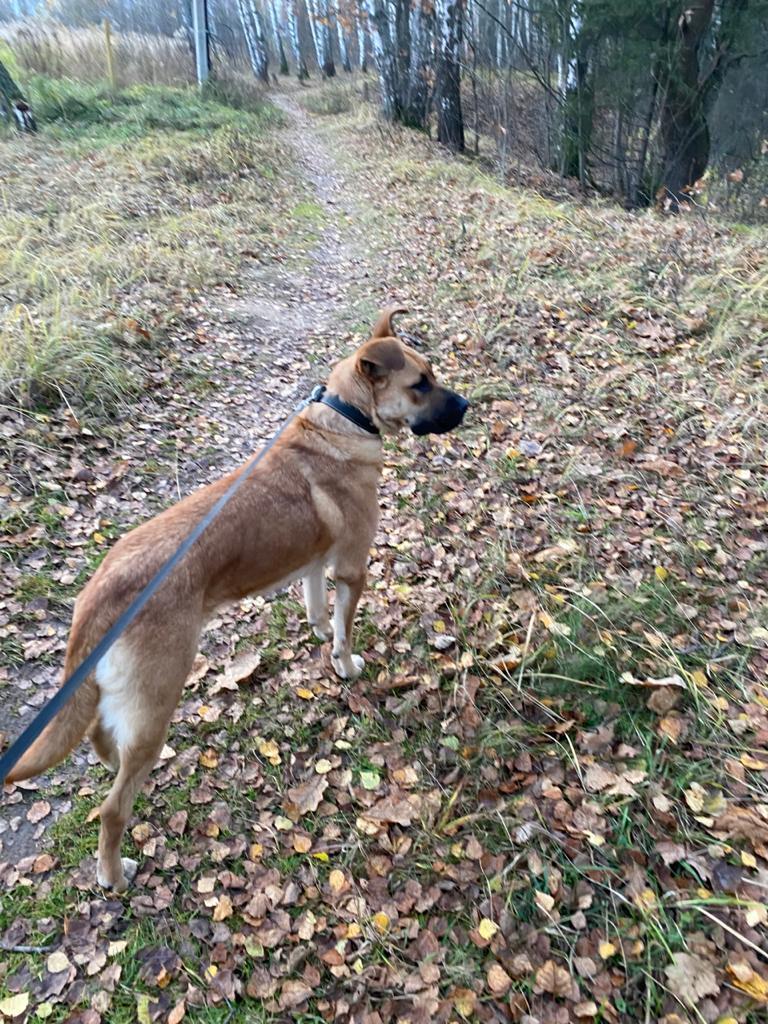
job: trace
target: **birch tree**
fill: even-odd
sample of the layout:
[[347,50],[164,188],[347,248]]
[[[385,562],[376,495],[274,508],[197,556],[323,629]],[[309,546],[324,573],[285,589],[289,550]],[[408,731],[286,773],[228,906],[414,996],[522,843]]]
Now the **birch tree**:
[[251,64],[254,73],[264,84],[269,84],[269,59],[262,19],[259,11],[254,0],[238,0],[238,8]]
[[317,53],[318,64],[324,77],[328,78],[335,77],[336,71],[333,56],[330,16],[329,0],[307,0],[308,11]]
[[437,44],[437,69],[436,92],[437,140],[455,152],[463,152],[465,147],[461,94],[461,53],[465,0],[436,0],[435,9]]
[[283,41],[283,37],[281,23],[278,13],[277,4],[276,0],[267,0],[269,7],[270,17],[275,45],[278,55],[281,75],[289,75],[290,71]]
[[299,0],[286,0],[286,9],[288,33],[298,80],[301,82],[309,79],[309,73],[299,31],[299,13],[298,6]]

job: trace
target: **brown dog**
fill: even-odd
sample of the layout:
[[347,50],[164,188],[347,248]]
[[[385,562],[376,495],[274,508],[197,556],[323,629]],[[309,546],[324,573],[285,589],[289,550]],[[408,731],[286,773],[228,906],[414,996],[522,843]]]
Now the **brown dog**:
[[[137,863],[120,857],[121,840],[137,793],[164,744],[168,725],[193,662],[204,623],[217,607],[251,594],[266,594],[302,577],[308,620],[321,640],[333,635],[332,662],[337,675],[350,680],[361,673],[364,659],[352,653],[352,624],[364,582],[367,558],[378,520],[377,483],[382,461],[381,432],[393,432],[407,425],[417,434],[444,432],[460,424],[469,403],[458,395],[436,383],[428,360],[393,336],[391,317],[402,309],[384,311],[368,342],[334,368],[327,382],[327,399],[310,404],[294,420],[162,587],[98,664],[95,671],[11,771],[7,782],[27,779],[60,762],[87,732],[100,759],[118,773],[102,806],[97,875],[100,884],[122,891],[136,872]],[[243,468],[193,494],[123,537],[110,552],[78,598],[66,656],[65,677],[72,673]],[[337,587],[332,626],[324,578],[326,567],[334,572]]]

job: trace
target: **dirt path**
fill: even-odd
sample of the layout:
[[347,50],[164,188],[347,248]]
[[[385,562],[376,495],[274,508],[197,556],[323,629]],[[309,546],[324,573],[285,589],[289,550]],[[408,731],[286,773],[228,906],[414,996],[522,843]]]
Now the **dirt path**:
[[[112,500],[113,521],[125,528],[220,475],[246,458],[275,431],[284,417],[324,374],[330,357],[337,355],[343,342],[346,290],[366,272],[358,259],[351,224],[352,209],[331,155],[306,113],[287,95],[279,94],[273,99],[287,117],[283,138],[297,155],[298,169],[313,193],[313,202],[321,209],[319,238],[309,251],[284,265],[254,266],[247,270],[237,297],[223,287],[200,301],[192,312],[197,325],[196,336],[177,341],[180,357],[194,361],[197,371],[216,385],[203,396],[182,392],[168,402],[141,401],[113,459],[130,463]],[[71,809],[71,800],[56,793],[68,791],[93,762],[87,743],[47,778],[32,781],[10,796],[0,797],[0,862],[15,863],[39,850],[56,818]],[[69,618],[50,616],[43,622],[49,651],[55,652],[48,665],[31,659],[4,690],[0,708],[0,734],[15,736],[57,687]],[[211,663],[231,652],[234,619],[242,636],[254,612],[238,610],[237,615],[225,615],[202,642]],[[155,453],[164,467],[148,489],[145,466]],[[47,801],[52,809],[40,821],[28,821],[31,804]],[[162,444],[170,437],[176,440],[175,455],[170,459]],[[137,436],[145,457],[136,463]],[[209,333],[215,344],[204,344]]]

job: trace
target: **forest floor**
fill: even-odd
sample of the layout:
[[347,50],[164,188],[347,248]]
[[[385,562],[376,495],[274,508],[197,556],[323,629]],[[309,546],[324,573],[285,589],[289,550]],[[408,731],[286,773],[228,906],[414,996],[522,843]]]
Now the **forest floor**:
[[[401,325],[429,355],[439,375],[473,400],[465,428],[447,437],[387,441],[379,530],[356,636],[367,670],[352,686],[334,679],[326,647],[311,639],[297,592],[224,610],[210,628],[160,761],[138,802],[123,851],[141,860],[135,886],[118,898],[95,888],[92,856],[108,774],[83,750],[47,777],[6,791],[0,803],[0,1017],[61,1022],[195,1021],[571,1021],[758,1022],[768,1006],[768,672],[765,346],[768,257],[765,232],[697,217],[671,220],[501,185],[469,160],[449,158],[425,138],[382,127],[349,89],[332,86],[275,95],[278,111],[208,124],[205,111],[182,112],[161,130],[135,113],[163,99],[147,93],[107,130],[99,123],[25,142],[0,139],[0,163],[14,168],[0,227],[10,237],[24,218],[25,260],[0,262],[4,290],[27,311],[29,329],[50,340],[50,366],[18,363],[12,400],[0,411],[3,469],[0,728],[9,738],[56,686],[73,598],[115,536],[240,461],[266,438],[334,360],[364,340],[377,309],[393,299],[410,307]],[[66,375],[63,339],[107,339]],[[42,265],[70,255],[56,279],[79,293],[54,293]],[[53,313],[65,307],[72,322],[62,331]]]

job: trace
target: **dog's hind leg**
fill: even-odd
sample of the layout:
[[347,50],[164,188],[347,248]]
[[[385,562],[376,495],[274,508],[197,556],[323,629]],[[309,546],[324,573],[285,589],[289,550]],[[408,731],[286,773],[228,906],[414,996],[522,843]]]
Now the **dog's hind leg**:
[[126,747],[120,747],[120,764],[117,776],[109,793],[100,808],[101,824],[98,849],[97,878],[100,885],[119,891],[124,890],[137,872],[137,862],[120,856],[121,842],[131,813],[135,796],[154,765],[165,739],[167,722],[163,721],[152,728],[148,726],[147,733]]
[[328,606],[328,599],[324,565],[320,564],[312,568],[303,579],[304,596],[308,621],[316,636],[321,640],[327,640],[331,638],[332,629]]
[[99,717],[89,732],[89,738],[99,759],[104,766],[114,771],[118,770],[120,762],[118,748],[112,733],[104,724]]
[[334,638],[332,652],[332,663],[337,675],[344,679],[356,679],[361,673],[365,664],[363,658],[352,653],[352,631],[355,613],[362,591],[365,579],[364,574],[341,577],[336,573],[336,597],[334,609]]
[[155,763],[164,743],[170,721],[192,664],[199,636],[199,625],[195,612],[179,607],[177,611],[186,629],[166,629],[148,637],[146,626],[132,637],[120,639],[97,667],[96,676],[100,689],[99,722],[102,733],[110,733],[119,758],[119,768],[112,786],[100,809],[101,823],[98,848],[97,878],[100,885],[122,891],[137,872],[136,862],[120,856],[121,841],[131,813],[135,797]]

